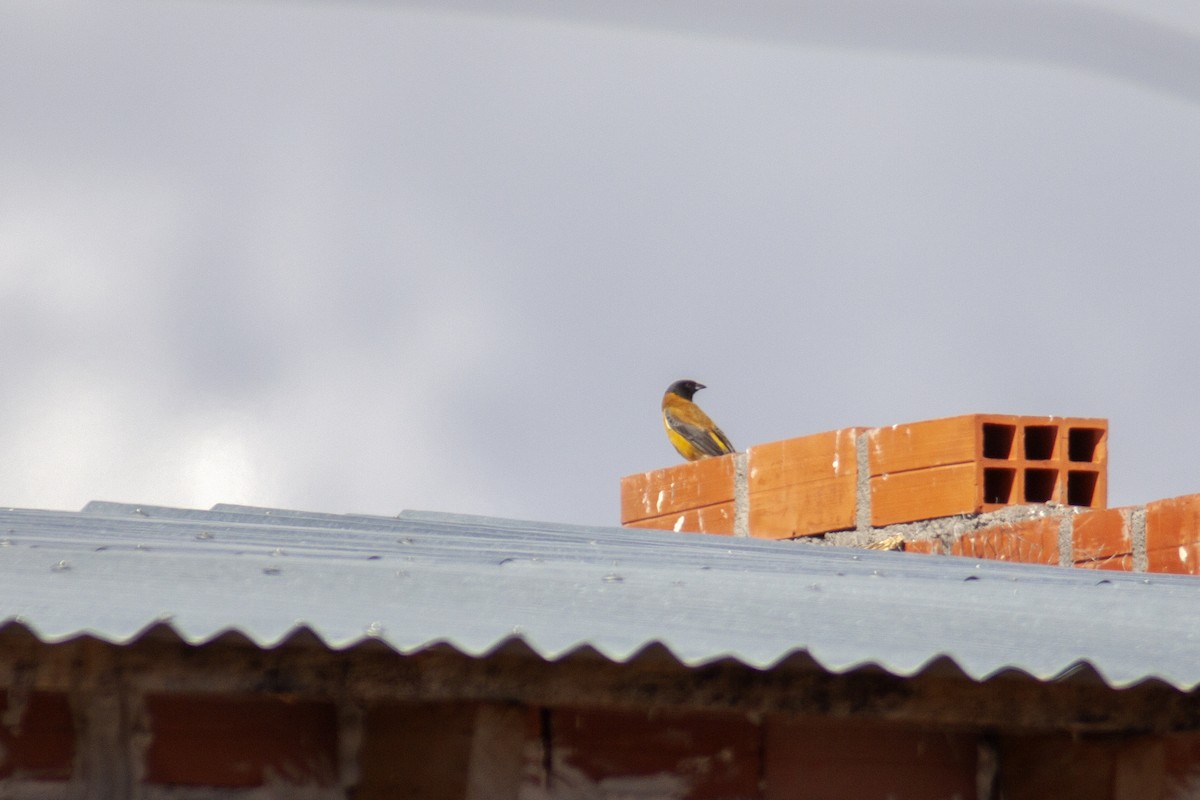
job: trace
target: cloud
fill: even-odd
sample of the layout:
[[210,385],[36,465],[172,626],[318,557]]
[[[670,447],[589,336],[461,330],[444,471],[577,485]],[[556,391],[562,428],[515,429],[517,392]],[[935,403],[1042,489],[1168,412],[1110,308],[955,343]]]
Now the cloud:
[[892,52],[961,58],[1019,60],[1092,72],[1172,94],[1193,103],[1200,102],[1200,27],[1188,9],[1172,13],[1160,4],[1049,2],[998,0],[964,3],[947,0],[912,0],[900,3],[877,0],[810,0],[801,4],[782,0],[738,4],[714,0],[678,0],[648,4],[634,0],[614,0],[602,3],[544,3],[533,0],[403,0],[408,7],[559,21],[590,26],[605,25],[640,32],[649,31],[805,47],[847,48],[875,53]]
[[619,476],[674,462],[656,417],[666,383],[688,375],[709,384],[703,403],[739,446],[852,425],[877,425],[972,411],[1112,415],[1115,495],[1145,499],[1186,487],[1187,455],[1200,441],[1184,419],[1197,345],[1184,327],[1195,292],[1199,171],[1192,33],[1090,6],[917,3],[698,5],[617,3],[609,5],[458,4],[450,14],[426,4],[116,4],[84,21],[26,3],[0,33],[0,67],[23,78],[0,86],[0,184],[0,476],[6,504],[76,508],[92,498],[195,505],[232,502],[382,513],[413,507],[611,523]]

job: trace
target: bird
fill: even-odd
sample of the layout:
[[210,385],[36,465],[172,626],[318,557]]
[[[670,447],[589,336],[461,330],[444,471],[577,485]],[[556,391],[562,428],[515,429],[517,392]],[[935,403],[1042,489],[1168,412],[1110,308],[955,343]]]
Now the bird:
[[662,399],[663,422],[669,439],[676,451],[688,461],[694,461],[706,458],[720,456],[734,452],[734,448],[727,437],[716,425],[692,400],[694,394],[706,386],[693,380],[679,380],[669,386]]

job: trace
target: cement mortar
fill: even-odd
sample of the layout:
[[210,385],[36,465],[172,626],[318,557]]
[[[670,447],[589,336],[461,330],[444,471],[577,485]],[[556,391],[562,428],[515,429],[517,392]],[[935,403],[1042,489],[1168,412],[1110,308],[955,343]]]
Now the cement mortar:
[[987,513],[950,516],[880,527],[862,526],[854,530],[832,532],[816,536],[799,537],[793,540],[798,543],[813,545],[827,545],[863,548],[875,543],[897,536],[902,536],[905,541],[938,541],[947,547],[963,535],[995,525],[1048,517],[1065,518],[1087,509],[1049,503],[1033,505],[1013,505]]

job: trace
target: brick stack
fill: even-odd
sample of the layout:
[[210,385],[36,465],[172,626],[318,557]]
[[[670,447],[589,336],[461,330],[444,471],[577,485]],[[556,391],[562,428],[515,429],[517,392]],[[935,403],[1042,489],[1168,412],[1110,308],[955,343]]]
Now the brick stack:
[[789,538],[983,512],[1034,502],[1102,509],[1106,503],[1107,427],[1106,420],[976,414],[875,429],[850,428],[750,447],[746,452],[625,477],[621,486],[621,521],[624,526],[726,534],[738,533],[763,538]]
[[750,447],[746,452],[629,476],[621,481],[621,521],[624,526],[781,539],[821,536],[835,543],[857,545],[902,539],[905,551],[1114,570],[1200,574],[1200,494],[1160,500],[1141,506],[1106,508],[1108,422],[1102,419],[975,414],[873,429],[850,428]]

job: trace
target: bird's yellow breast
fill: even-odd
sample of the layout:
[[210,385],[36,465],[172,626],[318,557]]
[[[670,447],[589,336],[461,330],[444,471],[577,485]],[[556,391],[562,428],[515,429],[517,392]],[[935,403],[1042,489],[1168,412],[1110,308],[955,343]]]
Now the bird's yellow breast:
[[688,439],[681,435],[671,427],[664,417],[664,425],[670,442],[679,454],[688,460],[693,461],[697,460],[703,456]]

